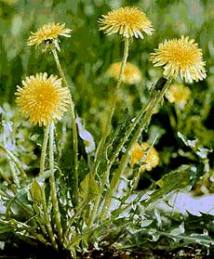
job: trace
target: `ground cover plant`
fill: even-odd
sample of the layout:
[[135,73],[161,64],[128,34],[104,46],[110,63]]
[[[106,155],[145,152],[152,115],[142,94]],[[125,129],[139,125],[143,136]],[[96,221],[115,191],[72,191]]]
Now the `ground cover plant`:
[[[209,23],[213,18],[213,1],[115,1],[108,3],[104,1],[48,1],[43,2],[1,1],[0,20],[4,26],[0,35],[1,44],[0,169],[0,237],[3,255],[14,255],[12,251],[22,258],[60,257],[65,258],[103,258],[122,257],[162,258],[166,257],[211,258],[213,251],[214,214],[213,127],[213,29]],[[181,18],[181,13],[187,14],[187,10],[199,15]],[[159,25],[162,14],[164,20]]]

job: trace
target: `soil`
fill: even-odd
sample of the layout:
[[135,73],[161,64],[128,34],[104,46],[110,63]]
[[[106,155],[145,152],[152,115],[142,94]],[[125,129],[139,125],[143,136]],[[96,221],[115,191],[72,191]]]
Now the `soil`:
[[[191,247],[175,249],[171,251],[160,250],[154,249],[156,250],[144,249],[139,251],[129,252],[120,252],[112,250],[91,250],[90,253],[84,254],[79,254],[77,258],[86,259],[146,259],[205,259],[213,259],[214,251],[214,247],[210,249],[201,247],[194,246],[196,247]],[[19,244],[18,246],[5,246],[4,250],[0,251],[0,259],[71,259],[68,252],[65,251],[57,253],[51,249],[49,249],[46,247],[36,247],[32,248],[32,246],[24,245],[24,246]]]
[[90,254],[79,258],[89,259],[93,258],[94,259],[102,259],[106,258],[113,259],[213,259],[214,252],[214,248],[209,250],[204,248],[194,247],[189,247],[187,248],[182,248],[176,249],[172,251],[158,250],[150,250],[144,249],[140,251],[122,253],[115,251],[108,251],[102,252],[98,251],[94,251]]

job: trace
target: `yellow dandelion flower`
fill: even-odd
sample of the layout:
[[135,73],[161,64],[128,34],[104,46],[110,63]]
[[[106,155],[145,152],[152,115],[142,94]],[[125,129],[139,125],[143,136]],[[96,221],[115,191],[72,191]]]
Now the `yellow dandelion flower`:
[[149,146],[149,144],[145,142],[140,145],[138,143],[134,144],[134,145],[131,151],[131,164],[132,166],[142,161],[142,165],[140,168],[141,171],[150,171],[157,166],[158,166],[160,160],[159,155],[157,151],[153,146]]
[[150,21],[147,17],[145,13],[136,7],[123,7],[116,10],[110,11],[107,15],[103,15],[99,22],[101,23],[100,30],[106,31],[104,32],[109,35],[117,33],[127,38],[132,38],[132,37],[144,39],[143,32],[149,35],[151,35],[153,31],[154,30]]
[[26,79],[22,81],[22,87],[17,86],[16,98],[16,102],[23,114],[34,124],[39,124],[39,126],[46,126],[55,120],[61,120],[63,113],[67,110],[70,103],[70,94],[69,89],[62,86],[61,79],[58,79],[57,76],[51,75],[48,77],[47,73],[41,73],[34,76],[26,77]]
[[190,89],[182,84],[172,84],[166,93],[166,97],[170,103],[175,103],[179,108],[183,109],[187,102],[190,97],[191,93]]
[[[128,62],[127,61],[125,68],[122,78],[122,81],[127,84],[136,84],[140,82],[142,78],[141,73],[138,67],[135,65]],[[120,71],[121,67],[121,62],[117,62],[112,64],[107,71],[107,75],[110,77],[114,78],[116,80],[120,79],[119,78]]]
[[35,32],[31,33],[32,35],[29,37],[27,42],[28,46],[32,46],[35,45],[37,46],[44,42],[49,40],[51,41],[57,39],[58,39],[59,36],[70,37],[71,29],[67,28],[65,28],[65,24],[55,23],[50,23],[44,25]]
[[159,44],[158,48],[155,52],[151,54],[151,59],[155,66],[164,66],[164,75],[168,78],[176,78],[179,76],[187,82],[192,83],[193,81],[197,81],[202,80],[206,78],[205,63],[202,56],[202,49],[198,48],[198,44],[192,39],[183,36],[179,39],[166,40],[164,43]]

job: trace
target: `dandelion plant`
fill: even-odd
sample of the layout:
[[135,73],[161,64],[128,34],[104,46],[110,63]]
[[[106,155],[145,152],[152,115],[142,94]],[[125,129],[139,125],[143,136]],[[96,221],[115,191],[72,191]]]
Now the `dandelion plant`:
[[[83,120],[79,114],[75,96],[69,84],[68,76],[61,63],[61,43],[59,39],[71,37],[71,30],[64,24],[54,22],[45,24],[39,28],[36,32],[32,32],[27,41],[27,45],[36,47],[35,51],[43,50],[40,55],[50,55],[54,63],[55,75],[36,71],[34,75],[27,76],[17,88],[15,95],[17,108],[21,113],[20,120],[26,118],[38,131],[36,139],[40,145],[39,154],[34,161],[37,165],[37,174],[32,176],[27,173],[27,167],[20,162],[23,157],[17,158],[15,154],[6,148],[5,139],[0,145],[0,150],[6,158],[8,163],[7,170],[11,170],[11,179],[4,176],[4,182],[0,191],[0,200],[5,209],[0,220],[0,227],[7,233],[15,233],[16,237],[30,243],[42,244],[53,249],[57,253],[64,251],[68,252],[71,258],[77,258],[92,250],[105,248],[126,250],[132,246],[143,243],[148,244],[150,240],[156,241],[161,238],[178,240],[195,241],[196,243],[209,245],[214,243],[209,237],[205,240],[200,236],[185,236],[183,223],[170,232],[167,228],[166,222],[176,220],[178,215],[165,215],[164,211],[158,210],[158,202],[162,202],[171,194],[191,184],[192,176],[197,171],[192,164],[182,165],[175,170],[163,173],[157,181],[153,180],[151,186],[144,191],[137,191],[138,182],[142,175],[150,179],[150,172],[157,169],[162,162],[161,154],[156,146],[157,135],[152,139],[144,140],[142,134],[148,131],[153,115],[158,113],[158,108],[164,104],[165,98],[183,110],[190,97],[191,92],[188,87],[183,85],[183,80],[186,84],[201,81],[206,78],[206,71],[201,50],[196,42],[187,36],[183,36],[179,39],[165,40],[150,56],[151,65],[164,68],[159,78],[156,78],[151,87],[147,89],[147,95],[144,102],[141,101],[133,115],[119,108],[118,99],[123,84],[138,85],[142,80],[142,68],[127,60],[131,56],[130,45],[135,40],[142,40],[147,36],[151,36],[155,31],[151,21],[141,9],[136,7],[121,7],[102,16],[99,20],[99,30],[107,35],[117,35],[121,41],[123,48],[123,53],[120,61],[113,61],[106,73],[107,77],[113,78],[114,86],[109,98],[105,102],[104,129],[101,133],[96,144],[92,134],[84,128]],[[115,118],[116,112],[121,113],[121,119]],[[191,158],[198,154],[198,150],[193,154],[187,154]],[[137,241],[138,237],[142,238],[142,242]],[[208,164],[207,152],[205,157]]]

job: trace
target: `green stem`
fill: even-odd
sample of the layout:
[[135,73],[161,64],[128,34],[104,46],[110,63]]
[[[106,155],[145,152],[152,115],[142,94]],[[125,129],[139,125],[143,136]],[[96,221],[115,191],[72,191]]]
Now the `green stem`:
[[182,132],[182,123],[185,121],[183,117],[182,119],[182,116],[184,113],[183,114],[179,107],[175,104],[175,108],[176,116],[177,123],[176,128],[177,132],[180,131]]
[[[103,175],[100,189],[103,190],[104,190],[106,184],[109,178],[111,168],[119,154],[122,149],[127,141],[129,137],[139,122],[142,117],[144,113],[148,108],[148,103],[146,106],[142,108],[142,109],[136,117],[133,123],[131,123],[124,137],[120,142],[113,153],[108,163],[107,168],[104,174]],[[100,192],[96,199],[95,204],[93,208],[90,224],[91,225],[92,225],[95,219],[98,214],[98,210],[100,202],[102,197],[102,193]]]
[[[117,170],[113,175],[108,192],[107,192],[104,200],[104,204],[100,215],[101,219],[105,218],[107,211],[109,211],[109,207],[110,207],[113,195],[117,189],[120,179],[124,171],[127,166],[129,159],[129,155],[130,151],[133,146],[133,144],[137,142],[139,138],[140,135],[145,128],[148,124],[158,104],[159,104],[163,97],[168,87],[167,81],[165,79],[162,86],[163,88],[159,91],[157,93],[152,99],[149,103],[149,104],[145,113],[143,119],[139,124],[126,150],[126,152],[122,157],[120,164]],[[158,86],[159,82],[163,79],[162,78],[157,82],[156,86]]]
[[[115,90],[115,92],[111,101],[110,106],[109,104],[110,110],[109,109],[108,114],[107,118],[105,122],[104,132],[100,142],[97,148],[96,154],[95,157],[96,164],[99,159],[100,155],[101,154],[103,153],[103,149],[107,138],[111,129],[111,123],[114,113],[117,101],[118,94],[121,86],[124,72],[128,57],[129,49],[129,39],[127,38],[125,38],[124,43],[124,50],[123,57],[121,65],[119,77]],[[95,172],[97,171],[95,170],[94,170]]]
[[[97,148],[96,154],[95,155],[95,159],[94,166],[92,170],[93,175],[95,175],[99,164],[99,160],[100,154],[102,154],[105,143],[110,131],[111,127],[111,123],[114,113],[117,101],[118,94],[121,86],[124,72],[128,57],[129,49],[129,39],[125,38],[124,46],[124,50],[123,57],[120,70],[118,81],[116,86],[114,95],[110,105],[109,104],[110,110],[108,113],[107,120],[106,118],[103,136]],[[89,222],[90,227],[93,223],[97,213],[97,211],[101,197],[101,192],[97,197],[97,198],[93,207],[93,208]],[[102,191],[102,186],[101,189]]]
[[37,205],[34,203],[33,206],[33,208],[36,214],[36,220],[39,226],[44,237],[44,239],[47,235],[48,237],[48,234],[45,227],[45,219],[41,217],[41,214],[39,209]]
[[128,128],[124,137],[123,137],[113,153],[109,160],[108,164],[107,171],[110,171],[111,168],[125,144],[128,140],[131,134],[134,130],[138,124],[139,122],[142,118],[144,114],[148,109],[149,107],[149,103],[142,107],[142,108],[138,114]]
[[44,138],[42,146],[41,156],[40,163],[40,175],[44,173],[45,169],[45,165],[47,149],[48,140],[49,132],[49,127],[46,127],[44,131]]
[[42,206],[44,214],[45,225],[50,239],[51,241],[51,243],[56,250],[58,247],[57,243],[56,243],[52,228],[50,221],[49,215],[46,202],[46,198],[44,186],[42,188],[42,198],[41,203],[42,201]]
[[[73,137],[73,142],[74,160],[73,158],[74,164],[74,182],[73,199],[74,205],[77,205],[78,201],[78,137],[76,121],[75,110],[75,106],[73,100],[71,92],[70,94],[71,104],[70,108],[71,110],[71,114],[72,126],[71,124]],[[69,86],[68,84],[64,73],[58,56],[57,51],[54,47],[52,50],[52,53],[58,70],[59,74],[63,81],[66,87],[69,88]]]
[[[112,166],[114,163],[120,152],[124,146],[133,131],[136,127],[146,111],[148,110],[149,104],[148,104],[143,107],[136,117],[133,123],[132,122],[126,132],[125,136],[123,137],[113,153],[108,162],[107,168],[104,174],[103,175],[100,189],[103,190],[104,190],[106,184],[109,179],[109,177]],[[100,202],[102,197],[102,193],[100,192],[96,199],[95,204],[93,208],[91,219],[90,223],[92,224],[98,214],[98,210]]]
[[66,87],[69,88],[69,86],[65,77],[65,75],[62,68],[58,55],[57,50],[54,48],[52,48],[52,53],[54,57],[55,62],[60,76],[62,79]]
[[49,128],[50,129],[49,142],[49,163],[51,174],[50,179],[49,177],[51,192],[51,197],[52,201],[53,209],[55,220],[57,230],[59,237],[60,242],[62,243],[63,241],[63,232],[61,222],[61,218],[58,201],[57,194],[55,179],[54,174],[54,125],[52,122]]
[[[55,249],[58,247],[55,240],[52,228],[49,217],[46,201],[46,197],[44,187],[42,187],[42,198],[41,203],[42,201],[42,206],[44,214],[44,217],[48,234],[52,244]],[[45,164],[47,153],[47,149],[49,134],[49,126],[47,126],[44,131],[44,137],[42,147],[41,157],[40,162],[40,175],[44,173],[45,169]]]

